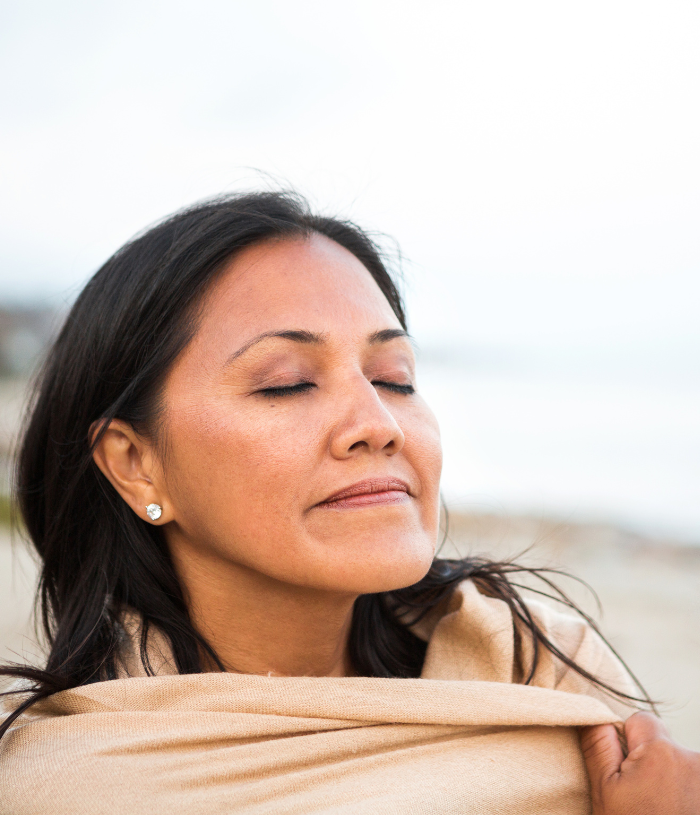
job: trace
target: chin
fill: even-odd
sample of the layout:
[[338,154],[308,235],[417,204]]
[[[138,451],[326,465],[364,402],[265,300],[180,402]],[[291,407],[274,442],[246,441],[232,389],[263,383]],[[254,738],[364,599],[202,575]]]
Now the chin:
[[304,552],[297,560],[294,581],[335,592],[354,594],[368,594],[395,590],[418,583],[429,570],[434,558],[438,536],[437,513],[434,522],[405,512],[405,507],[390,511],[365,511],[350,515],[345,513],[332,518],[333,524],[326,520],[305,536]]
[[396,590],[417,583],[426,575],[433,561],[435,548],[432,541],[408,541],[404,540],[396,545],[383,545],[379,547],[374,546],[371,552],[365,552],[365,557],[355,558],[337,571],[335,575],[342,575],[342,585],[335,588],[359,594],[370,594]]

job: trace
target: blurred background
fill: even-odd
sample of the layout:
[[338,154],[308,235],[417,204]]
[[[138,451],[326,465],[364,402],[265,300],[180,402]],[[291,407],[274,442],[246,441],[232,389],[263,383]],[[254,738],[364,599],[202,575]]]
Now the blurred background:
[[[700,750],[700,473],[700,48],[700,6],[680,0],[560,2],[333,2],[127,0],[114,4],[25,0],[0,7],[0,490],[5,520],[12,447],[30,375],[61,318],[89,277],[129,236],[194,200],[228,191],[294,185],[319,209],[382,232],[381,242],[394,257],[400,247],[411,329],[420,347],[420,385],[439,418],[445,447],[444,494],[453,516],[451,543],[460,550],[509,554],[534,544],[529,561],[562,566],[590,580],[603,599],[603,627],[664,707],[675,736]],[[0,530],[0,657],[33,653],[26,627],[36,569],[23,549]]]

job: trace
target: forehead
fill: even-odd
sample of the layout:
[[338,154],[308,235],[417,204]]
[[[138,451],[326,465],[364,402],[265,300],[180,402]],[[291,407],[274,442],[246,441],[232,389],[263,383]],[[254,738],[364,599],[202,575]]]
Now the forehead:
[[219,332],[224,327],[229,337],[244,340],[253,334],[280,329],[301,329],[332,333],[336,330],[354,326],[360,332],[401,326],[389,303],[366,267],[349,251],[324,236],[312,235],[307,238],[268,241],[248,248],[235,257],[225,268],[206,297],[199,333]]

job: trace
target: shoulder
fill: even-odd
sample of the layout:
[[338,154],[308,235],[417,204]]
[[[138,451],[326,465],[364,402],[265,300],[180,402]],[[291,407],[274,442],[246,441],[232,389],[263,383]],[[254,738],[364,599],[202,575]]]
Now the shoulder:
[[[547,638],[562,654],[600,682],[624,694],[638,697],[639,691],[621,660],[597,632],[585,620],[568,610],[561,610],[540,600],[528,600],[527,605],[534,618]],[[582,693],[599,698],[624,719],[638,709],[634,702],[626,702],[608,692],[569,666],[553,653],[541,647],[533,684],[573,693]],[[532,641],[524,635],[523,642],[526,662],[531,663],[533,656]]]
[[[460,584],[429,635],[428,647],[423,673],[423,678],[509,682],[521,682],[523,670],[527,672],[536,657],[536,669],[530,685],[598,697],[624,718],[636,710],[633,704],[622,703],[576,671],[540,643],[536,653],[531,633],[522,621],[515,619],[508,604],[503,600],[482,594],[470,579]],[[625,668],[609,647],[585,620],[542,601],[528,599],[525,604],[534,621],[547,639],[564,655],[581,668],[604,683],[626,694],[636,695],[634,684]]]

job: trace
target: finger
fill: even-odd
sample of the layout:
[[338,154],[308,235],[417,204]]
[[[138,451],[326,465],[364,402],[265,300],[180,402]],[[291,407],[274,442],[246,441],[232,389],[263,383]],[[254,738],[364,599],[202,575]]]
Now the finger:
[[629,751],[630,753],[637,747],[643,744],[665,738],[669,738],[669,734],[663,722],[657,717],[647,712],[637,712],[628,719],[625,723],[625,734]]
[[595,786],[601,785],[620,770],[624,756],[618,735],[612,724],[585,727],[581,731],[581,746],[591,784]]

